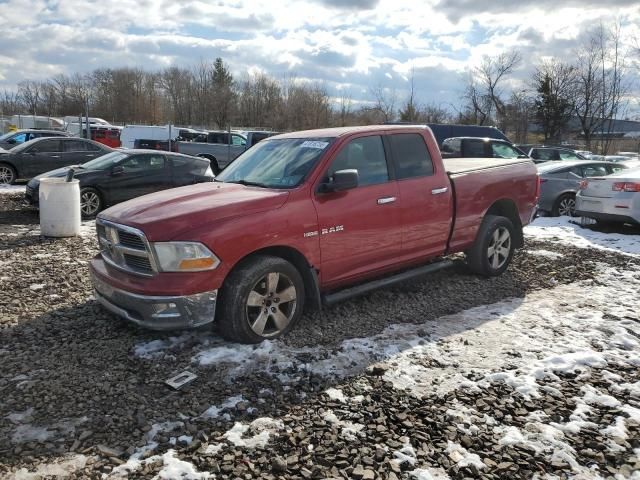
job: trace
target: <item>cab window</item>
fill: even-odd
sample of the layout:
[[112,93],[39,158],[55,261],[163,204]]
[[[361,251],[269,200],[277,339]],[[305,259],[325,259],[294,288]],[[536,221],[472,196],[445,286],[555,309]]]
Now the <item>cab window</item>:
[[362,137],[354,139],[344,145],[333,161],[327,173],[327,177],[331,177],[336,171],[348,169],[354,169],[358,170],[358,187],[384,183],[389,180],[389,176],[387,164],[382,138],[377,136],[372,136]]
[[26,140],[27,142],[27,134],[25,133],[21,133],[11,137],[13,138],[9,139],[14,141],[12,143],[16,144],[16,145],[24,143]]
[[493,158],[518,158],[519,154],[514,148],[508,145],[500,143],[491,143],[492,153]]
[[558,151],[560,160],[580,160],[580,159],[575,153],[568,151]]
[[397,134],[389,136],[394,159],[397,179],[413,178],[432,175],[434,170],[433,163],[424,140],[422,136],[418,134]]
[[531,153],[531,158],[538,160],[546,160],[550,161],[557,160],[556,151],[551,149],[533,149]]
[[485,157],[485,142],[482,140],[465,140],[464,149],[464,154],[463,156],[468,158],[481,157],[479,158]]
[[231,138],[232,138],[232,145],[245,146],[246,146],[246,141],[243,137],[234,134]]

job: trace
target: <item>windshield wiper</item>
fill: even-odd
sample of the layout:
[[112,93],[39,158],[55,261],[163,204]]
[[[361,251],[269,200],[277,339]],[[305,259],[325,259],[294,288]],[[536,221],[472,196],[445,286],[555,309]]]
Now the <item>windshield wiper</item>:
[[233,183],[240,184],[246,186],[254,186],[264,188],[271,188],[271,187],[267,185],[262,183],[249,181],[245,180],[238,180],[234,181],[229,181],[225,183]]

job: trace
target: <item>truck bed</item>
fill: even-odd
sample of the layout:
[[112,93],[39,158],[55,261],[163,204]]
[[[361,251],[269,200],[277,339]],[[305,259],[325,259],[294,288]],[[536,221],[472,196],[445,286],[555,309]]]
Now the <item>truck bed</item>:
[[446,171],[450,175],[457,175],[484,170],[496,168],[505,167],[521,164],[531,164],[531,159],[515,159],[493,158],[451,158],[442,160]]

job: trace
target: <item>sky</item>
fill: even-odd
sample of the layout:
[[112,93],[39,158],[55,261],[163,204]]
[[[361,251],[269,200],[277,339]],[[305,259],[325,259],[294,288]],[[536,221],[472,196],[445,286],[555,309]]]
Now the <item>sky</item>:
[[[175,65],[188,67],[221,56],[238,79],[254,72],[265,72],[277,78],[292,76],[324,85],[333,97],[348,96],[356,103],[372,101],[372,89],[379,87],[395,90],[401,101],[408,94],[412,72],[418,102],[434,104],[454,110],[459,107],[469,72],[481,62],[483,55],[495,55],[514,48],[521,52],[523,60],[509,82],[508,88],[520,90],[528,87],[535,64],[546,57],[573,60],[577,48],[589,33],[601,23],[620,22],[623,42],[626,47],[640,45],[640,2],[636,0],[326,0],[113,0],[96,2],[85,0],[0,0],[0,89],[13,89],[20,81],[45,79],[60,73],[88,72],[96,68],[129,66],[153,70]],[[640,68],[640,54],[628,57],[631,85],[631,117],[640,116]]]

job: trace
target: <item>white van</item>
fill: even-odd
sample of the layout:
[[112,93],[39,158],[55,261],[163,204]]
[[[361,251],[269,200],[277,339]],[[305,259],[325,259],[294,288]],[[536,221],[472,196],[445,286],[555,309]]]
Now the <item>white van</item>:
[[120,139],[123,148],[135,148],[135,140],[150,140],[169,141],[169,139],[175,142],[179,134],[179,129],[174,126],[154,126],[132,125],[127,125],[121,130]]

